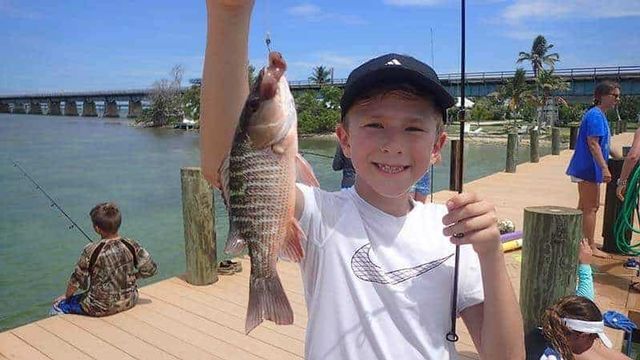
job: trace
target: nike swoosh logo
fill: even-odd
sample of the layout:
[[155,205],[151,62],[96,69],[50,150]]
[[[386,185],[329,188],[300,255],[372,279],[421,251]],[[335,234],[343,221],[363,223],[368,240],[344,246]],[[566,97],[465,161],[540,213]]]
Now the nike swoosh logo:
[[419,276],[437,267],[453,256],[453,253],[442,258],[412,267],[399,269],[386,272],[378,265],[373,262],[369,255],[372,244],[368,243],[356,250],[351,259],[351,268],[356,277],[364,281],[382,284],[389,284],[394,285],[415,277]]

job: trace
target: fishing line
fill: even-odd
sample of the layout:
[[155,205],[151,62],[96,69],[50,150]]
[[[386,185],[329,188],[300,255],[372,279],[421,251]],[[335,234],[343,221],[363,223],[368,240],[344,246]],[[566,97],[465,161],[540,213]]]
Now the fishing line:
[[299,152],[303,155],[313,155],[319,157],[330,159],[333,159],[334,157],[335,156],[326,155],[318,153],[306,151],[301,151]]
[[[460,131],[460,149],[459,154],[460,158],[458,164],[459,176],[458,193],[462,193],[463,183],[464,134],[465,116],[465,7],[465,0],[461,0],[461,63],[461,81],[460,79],[461,104],[459,113]],[[454,277],[452,294],[451,319],[451,328],[450,332],[446,334],[446,340],[450,342],[456,342],[460,339],[456,333],[457,296],[458,292],[459,264],[460,250],[460,245],[456,245],[455,256]]]
[[92,240],[82,229],[55,201],[24,169],[15,161],[12,160],[13,165],[21,171],[25,177],[26,177],[37,187],[35,188],[39,190],[48,198],[51,203],[50,207],[54,207],[60,211],[72,224],[72,225],[67,228],[71,229],[74,228],[81,232],[85,236],[90,243]]

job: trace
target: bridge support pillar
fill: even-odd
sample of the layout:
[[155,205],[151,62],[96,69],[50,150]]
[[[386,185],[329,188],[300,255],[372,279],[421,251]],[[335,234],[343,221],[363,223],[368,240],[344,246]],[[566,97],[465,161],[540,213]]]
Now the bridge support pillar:
[[119,117],[119,111],[116,100],[105,100],[105,110],[103,116],[106,117]]
[[10,107],[9,104],[4,103],[0,103],[0,113],[11,113]]
[[25,110],[24,105],[23,103],[16,102],[14,105],[13,112],[11,113],[18,114],[25,114]]
[[48,115],[56,116],[59,116],[63,114],[61,112],[60,101],[54,100],[49,100],[48,105],[48,110],[49,108]]
[[141,100],[129,100],[128,109],[128,113],[127,117],[130,118],[136,118],[142,115],[142,104]]
[[83,103],[82,116],[85,117],[97,117],[97,113],[96,106],[95,102],[92,100],[85,100]]
[[30,101],[29,110],[28,109],[28,114],[35,114],[40,115],[42,114],[42,110],[41,105],[39,101]]
[[64,113],[65,116],[78,116],[77,104],[76,101],[73,101],[65,100]]

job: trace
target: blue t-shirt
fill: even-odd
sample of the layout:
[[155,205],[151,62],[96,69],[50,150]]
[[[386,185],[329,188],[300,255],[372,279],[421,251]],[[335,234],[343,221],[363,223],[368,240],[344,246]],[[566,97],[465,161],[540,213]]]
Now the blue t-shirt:
[[578,135],[575,146],[575,151],[566,172],[567,175],[573,176],[590,182],[599,183],[603,183],[603,175],[600,167],[589,150],[587,139],[589,137],[599,137],[599,143],[605,162],[608,158],[609,150],[610,134],[607,119],[605,115],[599,107],[592,107],[584,115],[580,125]]

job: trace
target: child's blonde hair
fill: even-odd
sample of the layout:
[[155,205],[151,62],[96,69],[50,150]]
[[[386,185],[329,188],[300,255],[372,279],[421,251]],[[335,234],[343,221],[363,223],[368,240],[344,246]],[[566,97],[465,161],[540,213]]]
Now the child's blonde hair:
[[[446,114],[446,109],[439,108],[431,98],[430,94],[420,91],[410,84],[407,83],[403,84],[395,84],[387,86],[380,86],[372,89],[364,93],[356,98],[351,106],[365,105],[388,96],[394,96],[409,100],[423,99],[429,102],[433,107],[442,111],[442,117],[438,117],[436,129],[438,134],[442,131]],[[341,118],[341,123],[348,129],[348,112]]]

